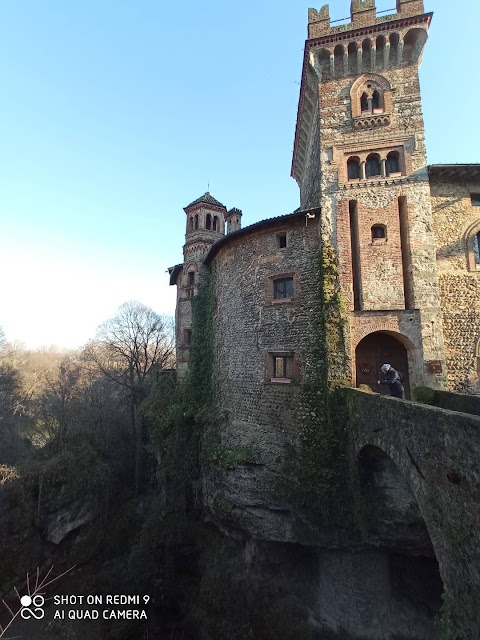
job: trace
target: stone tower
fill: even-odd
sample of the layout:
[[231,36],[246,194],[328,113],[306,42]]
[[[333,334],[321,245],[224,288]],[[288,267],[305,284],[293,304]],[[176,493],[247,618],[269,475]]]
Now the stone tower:
[[225,224],[227,216],[226,207],[212,196],[208,191],[203,196],[190,203],[184,210],[186,214],[186,224],[185,243],[183,248],[184,262],[169,269],[170,275],[170,284],[177,284],[176,329],[177,375],[181,378],[185,373],[187,368],[192,326],[191,300],[196,293],[203,261],[211,246],[225,235]]
[[408,384],[442,386],[444,379],[443,343],[427,165],[419,79],[419,64],[433,14],[424,12],[423,0],[397,0],[396,14],[377,15],[374,0],[352,0],[350,22],[337,26],[330,22],[328,4],[318,11],[310,8],[291,176],[299,183],[302,209],[321,206],[321,241],[332,243],[338,258],[341,292],[348,315],[348,348],[351,366],[346,373],[356,384],[367,384],[375,389],[379,366],[386,360],[404,372]]

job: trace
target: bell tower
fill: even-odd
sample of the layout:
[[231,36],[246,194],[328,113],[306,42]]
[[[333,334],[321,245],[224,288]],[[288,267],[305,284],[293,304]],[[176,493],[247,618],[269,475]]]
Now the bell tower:
[[199,197],[184,208],[186,219],[185,243],[183,247],[184,262],[170,268],[170,285],[177,285],[177,299],[175,320],[176,332],[176,346],[177,374],[181,380],[187,372],[189,358],[192,328],[192,310],[191,301],[197,292],[204,259],[212,245],[217,241],[224,237],[227,214],[227,208],[212,196],[208,191],[203,196]]
[[433,14],[424,12],[423,0],[397,0],[396,13],[376,13],[375,0],[351,0],[349,19],[330,23],[328,4],[319,10],[309,9],[308,38],[306,42],[292,166],[292,174],[300,188],[301,209],[321,206],[320,242],[333,244],[338,261],[341,293],[348,315],[348,347],[351,366],[345,373],[355,384],[367,384],[377,392],[378,369],[383,360],[405,371],[412,385],[442,386],[444,381],[443,338],[439,300],[419,77],[419,65]]

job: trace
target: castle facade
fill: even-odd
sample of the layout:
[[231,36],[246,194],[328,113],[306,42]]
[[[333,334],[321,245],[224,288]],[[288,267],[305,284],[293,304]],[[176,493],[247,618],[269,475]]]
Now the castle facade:
[[196,294],[203,269],[214,269],[216,293],[215,326],[215,363],[224,406],[232,407],[231,420],[236,429],[245,423],[269,426],[279,405],[283,407],[277,421],[289,420],[289,401],[312,356],[308,339],[318,292],[315,266],[321,246],[333,248],[343,317],[344,357],[335,361],[336,375],[354,386],[367,385],[375,391],[386,392],[376,385],[381,364],[387,361],[404,373],[408,397],[413,387],[421,385],[480,393],[480,165],[427,165],[418,70],[433,14],[424,12],[423,0],[397,0],[396,14],[377,15],[374,0],[351,0],[351,23],[336,26],[330,22],[328,5],[309,14],[291,174],[300,187],[300,206],[297,211],[241,228],[241,210],[227,208],[208,193],[186,206],[186,231],[183,262],[170,269],[170,283],[177,286],[176,334],[178,374],[183,376],[188,365],[192,325],[191,300]]

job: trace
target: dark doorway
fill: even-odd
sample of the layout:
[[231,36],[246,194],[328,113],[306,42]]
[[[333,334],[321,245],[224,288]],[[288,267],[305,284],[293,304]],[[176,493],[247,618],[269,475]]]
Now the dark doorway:
[[409,383],[407,350],[403,344],[390,334],[382,332],[375,332],[364,337],[357,346],[356,351],[356,386],[367,385],[374,391],[385,395],[389,395],[389,390],[388,385],[377,385],[377,380],[382,379],[380,372],[380,367],[385,363],[391,364],[395,369],[403,374],[404,378],[405,394],[406,398],[410,398],[410,387]]

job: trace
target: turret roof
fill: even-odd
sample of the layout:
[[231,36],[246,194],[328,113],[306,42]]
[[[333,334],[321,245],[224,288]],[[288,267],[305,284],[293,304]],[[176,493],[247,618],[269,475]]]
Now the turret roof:
[[198,198],[185,207],[184,210],[187,210],[195,205],[203,203],[217,206],[226,209],[225,205],[224,205],[217,200],[207,191],[204,195]]

